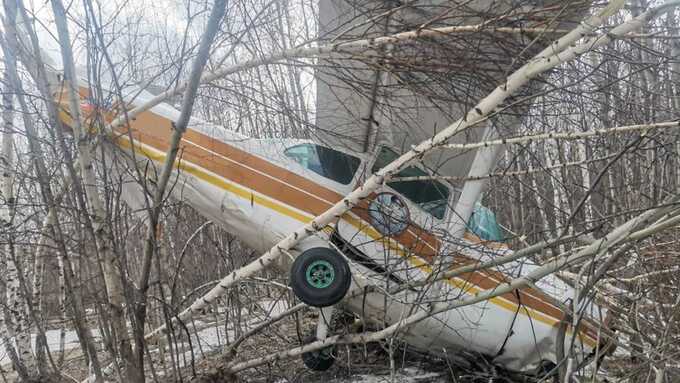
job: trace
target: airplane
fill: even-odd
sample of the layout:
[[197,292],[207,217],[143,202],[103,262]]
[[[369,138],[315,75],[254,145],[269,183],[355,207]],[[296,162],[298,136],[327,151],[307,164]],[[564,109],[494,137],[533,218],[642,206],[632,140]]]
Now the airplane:
[[[290,287],[300,301],[320,310],[317,328],[306,341],[325,338],[332,330],[328,319],[336,309],[350,312],[369,325],[387,326],[424,307],[428,301],[453,300],[491,290],[538,267],[527,259],[514,261],[497,269],[479,270],[440,280],[432,277],[443,271],[513,253],[492,211],[479,204],[479,192],[475,196],[461,236],[453,232],[450,223],[458,217],[456,207],[466,190],[444,180],[427,177],[434,175],[466,175],[480,153],[466,153],[451,164],[440,157],[409,166],[389,182],[316,235],[303,240],[289,258],[284,258],[275,266],[290,277]],[[312,139],[277,138],[271,139],[252,138],[193,117],[181,143],[181,158],[176,165],[173,197],[186,203],[256,251],[265,252],[278,241],[332,206],[361,184],[363,180],[399,156],[412,143],[432,134],[438,121],[446,121],[465,110],[465,103],[443,102],[423,102],[416,93],[399,93],[402,102],[417,102],[422,108],[390,125],[388,113],[375,107],[375,96],[361,96],[349,88],[342,88],[331,68],[317,75],[317,117],[320,133]],[[530,287],[432,316],[399,332],[398,337],[413,348],[469,365],[480,355],[506,370],[534,376],[553,370],[560,363],[558,345],[575,347],[578,361],[587,364],[611,339],[606,308],[593,303],[584,306],[585,316],[576,329],[566,325],[567,338],[574,343],[559,340],[566,316],[564,308],[575,294],[571,286],[556,277],[547,277]],[[109,133],[108,149],[122,153],[129,166],[145,169],[161,169],[179,110],[163,102]],[[348,5],[335,0],[321,0],[321,33],[333,31],[346,23]],[[77,81],[83,118],[87,125],[98,112],[109,121],[120,111],[111,106],[93,105],[85,76]],[[68,105],[69,97],[57,64],[52,89],[55,101],[61,106],[60,117],[66,127],[72,123]],[[322,371],[330,368],[335,360],[331,349],[303,354],[303,360],[310,369]],[[155,97],[149,90],[128,86],[123,96],[126,109],[138,106]],[[363,78],[383,84],[396,84],[387,74],[364,64]],[[124,186],[125,199],[133,205],[140,192],[132,181]],[[427,17],[406,9],[402,19]],[[472,2],[487,10],[490,1]],[[423,286],[411,282],[432,280]],[[372,13],[383,12],[378,6]]]

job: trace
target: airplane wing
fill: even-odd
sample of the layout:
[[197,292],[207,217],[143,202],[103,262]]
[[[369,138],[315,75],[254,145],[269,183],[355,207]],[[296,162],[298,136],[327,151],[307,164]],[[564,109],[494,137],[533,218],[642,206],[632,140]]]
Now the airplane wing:
[[[555,35],[534,42],[538,34],[493,32],[491,26],[516,27],[543,27],[566,28],[578,22],[589,5],[589,1],[445,0],[425,0],[412,2],[331,0],[319,0],[319,38],[326,43],[381,36],[414,29],[487,23],[490,27],[481,32],[452,34],[384,48],[384,52],[367,52],[365,56],[344,60],[321,60],[317,68],[316,109],[317,139],[331,147],[340,147],[358,152],[371,152],[377,144],[386,144],[397,149],[406,149],[432,136],[463,116],[476,102],[496,87],[512,68],[518,67],[544,47]],[[442,175],[465,176],[476,153],[449,151],[432,154],[425,163]],[[528,106],[507,111],[493,122],[498,130],[515,130]],[[480,141],[486,124],[479,124],[479,129],[469,130],[456,137],[452,142]],[[560,24],[550,24],[550,18],[560,11]]]

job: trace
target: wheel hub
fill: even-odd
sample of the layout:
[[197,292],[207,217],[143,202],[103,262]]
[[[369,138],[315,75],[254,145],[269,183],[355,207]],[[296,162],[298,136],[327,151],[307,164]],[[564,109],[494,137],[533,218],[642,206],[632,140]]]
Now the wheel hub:
[[307,283],[316,288],[322,289],[327,287],[331,285],[335,278],[335,272],[333,266],[328,262],[324,260],[316,260],[310,264],[307,268],[306,273],[306,277]]

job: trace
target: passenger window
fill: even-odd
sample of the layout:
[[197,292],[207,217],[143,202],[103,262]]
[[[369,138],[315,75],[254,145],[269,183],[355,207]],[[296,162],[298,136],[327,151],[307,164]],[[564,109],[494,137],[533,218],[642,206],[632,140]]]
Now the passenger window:
[[360,159],[356,157],[331,149],[322,146],[311,144],[302,144],[288,148],[284,152],[285,155],[294,160],[304,167],[322,176],[346,185],[351,182],[360,164]]
[[[437,218],[442,219],[445,214],[449,196],[449,189],[443,184],[434,180],[428,180],[426,181],[400,181],[388,182],[387,185],[403,195],[427,212]],[[391,162],[398,157],[397,153],[386,147],[382,147],[371,171],[374,173]],[[396,177],[429,176],[424,170],[414,166],[410,166],[398,173]]]

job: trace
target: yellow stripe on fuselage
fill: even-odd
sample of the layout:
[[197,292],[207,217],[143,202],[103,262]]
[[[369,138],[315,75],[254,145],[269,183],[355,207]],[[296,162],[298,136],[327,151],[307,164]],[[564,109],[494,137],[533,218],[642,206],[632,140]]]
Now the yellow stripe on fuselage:
[[[302,213],[289,207],[278,201],[264,197],[235,183],[226,181],[221,177],[185,160],[176,160],[174,166],[206,182],[246,200],[272,210],[306,224],[312,221],[314,216]],[[407,260],[413,266],[428,274],[432,273],[432,267],[426,262],[418,257],[410,255],[396,242],[382,235],[369,225],[362,224],[362,220],[354,217],[348,213],[342,218],[363,233],[374,240],[380,241],[388,248]],[[518,310],[518,305],[502,297],[498,296],[487,300],[491,303],[514,313],[518,311],[524,315],[553,327],[558,324],[561,320],[546,315],[539,311],[522,305],[522,310]],[[119,136],[116,140],[117,144],[126,149],[138,151],[148,158],[159,163],[164,163],[166,154],[136,140],[133,146],[127,136]],[[445,282],[469,295],[477,295],[485,291],[463,279],[457,278],[447,278]],[[597,341],[586,335],[583,341],[591,347],[596,347]]]
[[[261,206],[263,206],[304,223],[309,223],[314,217],[310,215],[303,214],[271,199],[263,197],[234,183],[227,182],[221,177],[212,174],[193,164],[185,160],[176,160],[174,166],[179,169],[191,174],[198,178],[222,189]],[[148,149],[143,147],[139,143],[135,143],[134,150],[138,151],[148,158],[160,163],[164,162],[166,155],[157,151],[156,149]],[[132,149],[128,137],[118,137],[117,144],[127,149]]]

